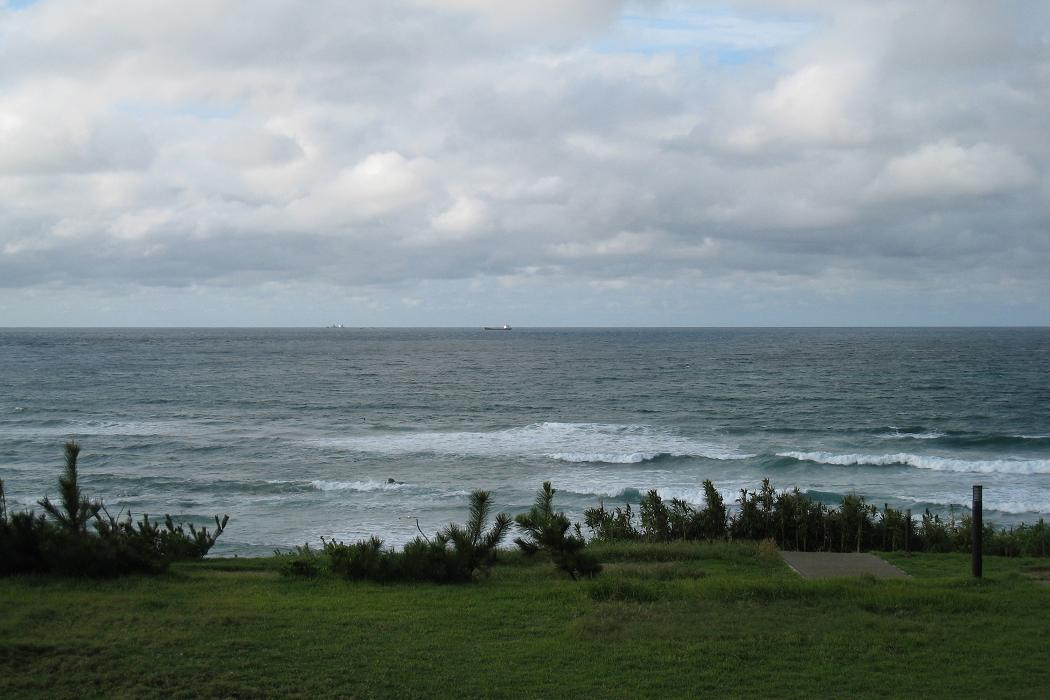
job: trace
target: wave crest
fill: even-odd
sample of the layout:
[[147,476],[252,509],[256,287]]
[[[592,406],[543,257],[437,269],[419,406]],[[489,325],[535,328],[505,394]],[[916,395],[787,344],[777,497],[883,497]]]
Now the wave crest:
[[619,464],[640,463],[663,457],[694,457],[718,460],[734,460],[745,459],[755,456],[742,453],[731,446],[697,440],[666,430],[644,425],[544,422],[521,427],[492,431],[390,433],[323,440],[318,444],[381,455],[430,454],[495,458],[543,458],[566,462],[599,462]]
[[837,454],[819,451],[813,452],[790,452],[778,452],[777,456],[803,461],[839,466],[881,466],[902,465],[938,471],[1017,474],[1050,474],[1050,459],[1020,459],[1012,458],[981,460],[972,460],[929,455],[919,455],[907,453],[879,454]]
[[321,491],[341,491],[348,490],[360,492],[387,491],[395,491],[403,489],[411,485],[399,482],[386,482],[371,480],[361,481],[314,480],[309,483],[312,488]]
[[879,436],[888,439],[903,439],[926,440],[933,440],[945,437],[948,434],[938,431],[905,432],[894,430],[893,432]]

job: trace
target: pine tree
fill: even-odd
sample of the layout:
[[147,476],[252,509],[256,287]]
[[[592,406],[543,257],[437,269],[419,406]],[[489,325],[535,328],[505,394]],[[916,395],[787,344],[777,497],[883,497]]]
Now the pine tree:
[[501,512],[496,515],[493,525],[488,531],[484,530],[491,508],[491,496],[489,492],[477,490],[470,493],[470,515],[465,525],[451,524],[438,533],[436,541],[442,549],[451,543],[453,552],[457,561],[455,577],[469,579],[476,570],[485,568],[495,561],[498,546],[505,536],[512,522],[510,516]]
[[592,576],[601,571],[601,565],[591,556],[583,551],[586,545],[577,525],[576,534],[568,534],[571,526],[569,519],[563,512],[555,512],[553,505],[554,490],[549,482],[544,482],[537,494],[536,500],[529,512],[516,515],[515,521],[520,529],[524,531],[524,536],[514,539],[515,543],[524,554],[531,556],[542,550],[548,552],[556,566],[567,573],[575,580],[577,575]]
[[64,445],[65,457],[65,467],[63,475],[59,477],[60,504],[56,505],[46,497],[38,502],[45,512],[55,519],[61,528],[71,534],[86,534],[87,525],[100,511],[103,505],[98,501],[89,501],[82,493],[78,485],[77,463],[80,447],[75,441],[69,441]]

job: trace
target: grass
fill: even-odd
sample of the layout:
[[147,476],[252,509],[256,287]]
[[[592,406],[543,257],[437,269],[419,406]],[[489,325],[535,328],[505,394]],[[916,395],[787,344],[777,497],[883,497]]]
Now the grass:
[[220,559],[177,565],[168,575],[92,582],[35,577],[0,579],[0,697],[166,696],[171,697],[681,697],[935,696],[1040,698],[1050,696],[1050,666],[1046,662],[1045,631],[1050,623],[1050,591],[1026,575],[1047,564],[1036,560],[986,558],[984,581],[969,580],[965,555],[886,555],[913,576],[909,580],[806,582],[754,546],[678,544],[604,546],[596,552],[607,567],[598,579],[576,583],[557,574],[549,563],[508,554],[509,562],[475,585],[349,583],[333,579],[304,580],[279,577],[272,559]]

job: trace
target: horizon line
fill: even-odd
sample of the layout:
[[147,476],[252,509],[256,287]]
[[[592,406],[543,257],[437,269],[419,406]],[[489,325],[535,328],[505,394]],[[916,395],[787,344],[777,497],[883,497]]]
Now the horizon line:
[[[590,329],[599,330],[622,329],[678,329],[682,330],[699,329],[1050,329],[1050,324],[998,324],[994,325],[982,324],[965,325],[955,324],[896,325],[892,324],[857,325],[836,324],[832,325],[796,325],[574,325],[537,325],[513,326],[510,330]],[[31,325],[14,326],[0,325],[0,330],[237,330],[462,330],[485,330],[485,325],[439,325],[429,326],[409,325],[357,326],[347,325],[336,327],[329,325],[166,325],[157,326],[137,325],[91,325],[83,326]]]

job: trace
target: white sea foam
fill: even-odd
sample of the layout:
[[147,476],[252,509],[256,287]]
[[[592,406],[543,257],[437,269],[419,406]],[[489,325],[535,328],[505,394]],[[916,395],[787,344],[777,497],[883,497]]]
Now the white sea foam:
[[[1004,480],[985,490],[983,505],[985,511],[1011,515],[1044,514],[1050,513],[1050,489],[1030,484],[1026,478],[1022,477],[1005,477]],[[959,488],[951,490],[925,490],[921,485],[916,489],[900,490],[886,495],[903,503],[912,502],[919,504],[927,504],[941,508],[954,507],[958,512],[969,508],[970,489],[968,484],[959,484]],[[915,511],[916,516],[922,511]]]
[[95,435],[118,436],[158,436],[187,434],[196,427],[184,421],[112,421],[74,420],[62,425],[55,425],[25,428],[19,432],[37,435],[80,436]]
[[[983,508],[985,512],[997,512],[1012,515],[1039,514],[1050,513],[1050,502],[1045,501],[1041,502],[1026,500],[1002,500],[988,499],[983,502]],[[969,508],[970,504],[953,502],[949,499],[944,501],[936,500],[927,500],[927,502],[947,506],[957,505],[961,508]]]
[[842,466],[866,465],[873,466],[905,465],[928,470],[957,472],[1017,474],[1050,474],[1050,459],[1029,459],[1011,458],[984,460],[974,460],[928,455],[920,455],[905,453],[883,454],[836,454],[822,451],[810,452],[790,452],[777,452],[777,456],[824,464]]
[[894,432],[878,436],[889,439],[905,439],[928,440],[944,437],[946,433],[935,431],[923,432],[919,433],[894,431]]
[[486,432],[424,432],[358,436],[321,440],[319,444],[381,455],[432,454],[459,456],[536,458],[541,457],[567,462],[598,462],[627,464],[648,461],[660,455],[701,457],[718,460],[735,460],[753,457],[730,446],[696,440],[668,431],[641,425],[545,422],[517,428]]
[[384,482],[372,480],[364,481],[345,481],[323,480],[314,480],[309,483],[314,488],[321,491],[341,491],[348,490],[360,492],[387,491],[395,491],[403,489],[410,486],[409,484]]
[[1014,515],[1035,514],[1041,514],[1050,513],[1050,502],[1014,501],[1001,501],[989,500],[985,505],[986,509]]

